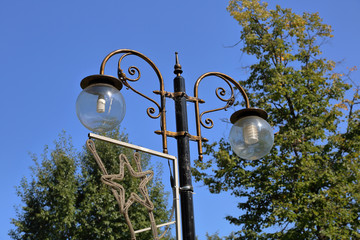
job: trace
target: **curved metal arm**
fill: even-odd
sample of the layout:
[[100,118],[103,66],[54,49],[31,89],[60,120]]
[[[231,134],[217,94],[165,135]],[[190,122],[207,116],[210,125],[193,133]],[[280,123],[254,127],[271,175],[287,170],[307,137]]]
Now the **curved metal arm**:
[[[209,129],[213,127],[214,124],[212,119],[208,118],[205,119],[205,124],[202,120],[203,115],[208,113],[217,111],[221,110],[225,110],[231,106],[235,103],[235,97],[233,85],[240,91],[244,99],[246,108],[250,108],[249,100],[247,95],[245,91],[238,82],[233,79],[227,75],[222,73],[216,72],[209,72],[200,76],[197,80],[194,87],[195,109],[197,136],[199,137],[198,144],[199,159],[202,160],[203,156],[202,155],[202,142],[201,129],[201,125],[204,127]],[[214,109],[205,111],[200,114],[199,109],[199,105],[198,88],[201,81],[205,78],[211,76],[215,76],[220,78],[226,82],[230,89],[231,93],[229,98],[222,98],[226,95],[226,91],[223,87],[218,87],[215,91],[216,96],[222,101],[226,103],[224,107]]]
[[[158,110],[158,115],[153,115],[157,112],[154,107],[147,108],[147,112],[148,116],[154,119],[161,117],[160,120],[160,126],[162,131],[163,148],[163,152],[167,153],[166,123],[166,116],[165,105],[166,101],[163,78],[159,70],[153,62],[147,57],[141,53],[130,49],[120,49],[112,52],[107,55],[103,60],[101,64],[100,70],[100,74],[104,74],[105,65],[110,58],[115,55],[120,54],[124,54],[120,58],[118,62],[118,77],[123,84],[134,92],[145,98],[155,104]],[[125,57],[130,55],[134,55],[142,59],[149,64],[156,74],[158,78],[160,85],[160,91],[156,92],[160,95],[160,104],[151,98],[133,88],[129,83],[129,81],[132,82],[138,81],[141,77],[141,73],[138,67],[132,66],[128,67],[128,73],[133,76],[133,75],[137,74],[137,77],[133,79],[128,78],[121,68],[121,62]]]

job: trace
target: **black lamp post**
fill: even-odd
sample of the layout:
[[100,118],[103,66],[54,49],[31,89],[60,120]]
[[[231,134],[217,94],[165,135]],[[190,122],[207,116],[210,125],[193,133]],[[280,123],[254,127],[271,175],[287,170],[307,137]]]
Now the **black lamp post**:
[[[144,55],[136,51],[127,49],[121,49],[112,52],[105,57],[101,65],[100,74],[88,76],[81,81],[82,91],[77,99],[76,108],[77,115],[83,125],[91,131],[104,132],[111,130],[121,122],[125,115],[125,101],[120,91],[124,85],[131,90],[155,104],[156,108],[150,106],[147,110],[148,116],[154,119],[160,118],[160,129],[154,133],[162,135],[163,152],[167,154],[167,137],[175,137],[177,141],[180,183],[182,227],[183,239],[188,240],[195,240],[195,232],[193,198],[193,189],[191,175],[189,140],[197,141],[199,158],[202,159],[202,143],[208,140],[201,135],[201,126],[209,129],[213,127],[213,121],[209,118],[205,119],[205,123],[201,120],[204,114],[229,108],[235,101],[234,87],[241,92],[244,99],[246,108],[235,112],[230,119],[233,124],[230,133],[229,140],[234,152],[241,158],[252,160],[258,159],[270,152],[274,140],[271,126],[266,121],[267,113],[260,109],[250,108],[248,98],[244,90],[237,81],[224,74],[216,72],[208,72],[199,77],[195,83],[193,97],[186,94],[184,79],[181,75],[182,71],[176,52],[176,59],[174,85],[174,92],[165,92],[164,83],[161,73],[153,62]],[[152,92],[160,96],[160,104],[154,100],[134,89],[129,83],[140,80],[141,75],[138,67],[132,66],[127,70],[131,76],[137,75],[135,79],[128,78],[121,68],[121,63],[124,58],[130,55],[138,56],[150,65],[157,75],[161,88]],[[206,102],[198,97],[198,88],[201,81],[210,76],[216,76],[226,82],[230,90],[230,98],[224,98],[226,92],[224,88],[218,87],[215,92],[218,98],[225,103],[224,107],[206,111],[200,113],[198,104]],[[176,132],[168,131],[166,127],[166,98],[171,98],[175,101]],[[187,102],[193,102],[195,106],[195,111],[197,135],[191,135],[188,131]],[[110,58],[117,54],[121,55],[118,62],[118,77],[104,75],[105,65]]]

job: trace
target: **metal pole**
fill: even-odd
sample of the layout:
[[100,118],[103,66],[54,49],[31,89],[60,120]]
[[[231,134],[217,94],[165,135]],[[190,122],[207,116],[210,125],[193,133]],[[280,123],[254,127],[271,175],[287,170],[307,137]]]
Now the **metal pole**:
[[180,191],[182,223],[183,240],[195,240],[194,208],[193,205],[193,190],[191,174],[190,154],[189,143],[189,138],[187,134],[188,130],[187,112],[185,83],[185,79],[181,76],[182,70],[178,60],[177,52],[176,55],[176,63],[174,73],[177,75],[174,79],[174,95],[176,119],[176,124],[177,132],[185,132],[184,135],[177,136],[178,159],[179,163]]

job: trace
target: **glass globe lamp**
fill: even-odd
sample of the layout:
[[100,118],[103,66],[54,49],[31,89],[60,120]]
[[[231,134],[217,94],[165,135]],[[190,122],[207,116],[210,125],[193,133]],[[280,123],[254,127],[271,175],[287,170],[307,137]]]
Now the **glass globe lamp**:
[[76,110],[77,116],[82,124],[88,129],[94,132],[102,133],[105,132],[110,131],[120,124],[124,117],[126,110],[126,106],[124,98],[120,91],[122,84],[119,79],[111,76],[103,75],[93,75],[83,79],[81,83],[83,90],[79,95],[76,102]]
[[259,159],[263,157],[269,153],[273,145],[274,141],[274,137],[272,128],[266,120],[267,116],[266,112],[260,109],[252,108],[248,108],[235,112],[231,117],[231,121],[233,125],[230,131],[229,137],[229,141],[232,148],[235,154],[241,158],[248,160],[255,160]]

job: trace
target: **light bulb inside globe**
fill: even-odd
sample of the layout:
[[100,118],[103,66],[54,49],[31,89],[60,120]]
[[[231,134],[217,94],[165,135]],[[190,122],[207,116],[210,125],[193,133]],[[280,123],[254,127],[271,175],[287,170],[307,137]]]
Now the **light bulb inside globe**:
[[103,95],[99,95],[97,102],[97,112],[100,113],[104,113],[105,111],[106,100],[105,99]]
[[258,130],[255,124],[251,123],[248,124],[244,126],[243,135],[245,143],[249,145],[257,143],[259,141],[258,136]]

